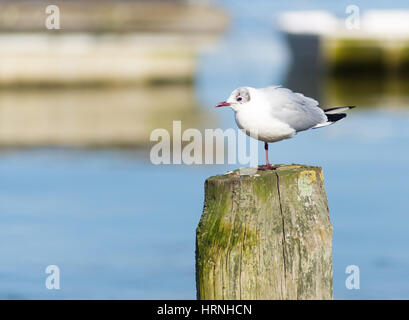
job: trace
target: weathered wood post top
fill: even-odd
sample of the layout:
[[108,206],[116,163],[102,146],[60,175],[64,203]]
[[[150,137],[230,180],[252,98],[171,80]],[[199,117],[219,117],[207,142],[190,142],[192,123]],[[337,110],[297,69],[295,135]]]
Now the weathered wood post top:
[[241,175],[239,170],[226,174],[208,178],[205,183],[205,200],[203,213],[196,232],[196,282],[198,299],[332,299],[332,227],[330,221],[322,169],[318,167],[299,165],[279,165],[276,170],[260,171],[253,175]]

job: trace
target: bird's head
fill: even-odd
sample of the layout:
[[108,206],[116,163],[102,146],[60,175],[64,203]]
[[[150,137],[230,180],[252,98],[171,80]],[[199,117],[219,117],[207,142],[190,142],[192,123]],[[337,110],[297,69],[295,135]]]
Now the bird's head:
[[234,111],[238,111],[241,107],[245,106],[251,99],[251,89],[253,88],[247,87],[241,87],[234,90],[226,101],[220,102],[220,103],[216,105],[216,107],[220,107],[227,106],[231,107]]

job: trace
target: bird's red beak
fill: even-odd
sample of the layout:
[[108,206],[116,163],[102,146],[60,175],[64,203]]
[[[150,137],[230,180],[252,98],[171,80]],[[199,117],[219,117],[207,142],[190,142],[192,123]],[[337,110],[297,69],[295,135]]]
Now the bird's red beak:
[[217,107],[230,106],[230,103],[229,103],[225,101],[221,102],[215,106]]

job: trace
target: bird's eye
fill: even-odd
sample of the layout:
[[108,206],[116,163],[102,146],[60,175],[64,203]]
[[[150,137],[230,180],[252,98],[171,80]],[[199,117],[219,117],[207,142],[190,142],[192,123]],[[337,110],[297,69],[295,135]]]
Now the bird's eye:
[[237,98],[237,101],[242,101],[243,98],[240,96]]

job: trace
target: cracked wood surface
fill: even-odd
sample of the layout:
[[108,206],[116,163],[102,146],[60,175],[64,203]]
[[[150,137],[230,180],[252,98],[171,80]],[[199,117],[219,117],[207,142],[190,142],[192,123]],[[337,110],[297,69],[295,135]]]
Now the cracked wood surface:
[[276,170],[258,171],[256,175],[248,176],[240,175],[238,170],[229,174],[214,176],[205,181],[205,202],[202,216],[196,232],[196,282],[198,299],[332,299],[332,231],[324,185],[322,169],[318,167],[293,165],[279,166]]

